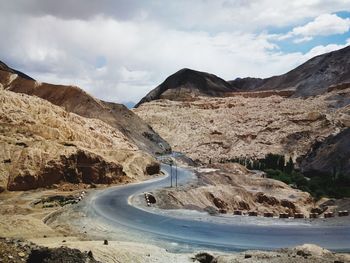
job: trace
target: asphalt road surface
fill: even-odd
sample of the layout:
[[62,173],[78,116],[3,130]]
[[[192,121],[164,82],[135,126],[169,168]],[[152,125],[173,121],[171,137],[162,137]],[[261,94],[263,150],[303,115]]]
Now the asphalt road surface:
[[[329,226],[325,227],[305,225],[301,224],[291,225],[272,224],[267,226],[261,225],[226,223],[218,223],[194,220],[176,218],[166,215],[161,215],[140,209],[129,204],[128,200],[130,196],[170,185],[170,177],[168,176],[157,180],[153,180],[137,184],[133,184],[111,188],[103,191],[95,196],[93,201],[89,203],[88,210],[93,211],[94,215],[106,221],[112,226],[121,227],[147,235],[151,235],[159,240],[166,242],[173,242],[195,248],[208,248],[226,251],[238,251],[248,249],[257,249],[266,250],[290,247],[307,243],[315,244],[334,251],[350,252],[350,226]],[[193,175],[191,171],[183,168],[178,168],[178,179],[179,184],[186,184]],[[162,165],[163,172],[169,173],[170,167],[166,165]]]

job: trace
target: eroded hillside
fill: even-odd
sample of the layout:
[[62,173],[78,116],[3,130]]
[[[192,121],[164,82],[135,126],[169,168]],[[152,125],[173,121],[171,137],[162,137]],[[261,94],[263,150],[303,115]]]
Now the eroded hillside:
[[350,94],[350,89],[347,85],[340,88],[335,88],[325,94],[314,97],[304,98],[288,98],[276,95],[267,96],[263,92],[261,97],[258,92],[245,94],[241,93],[231,97],[219,98],[200,97],[196,100],[191,102],[181,101],[157,100],[143,104],[134,111],[153,127],[160,135],[168,141],[175,151],[183,152],[193,159],[205,163],[231,160],[240,157],[255,158],[262,158],[269,153],[291,156],[294,160],[307,153],[315,141],[322,141],[330,135],[338,133],[343,129],[350,126],[350,107],[346,101]]
[[47,83],[41,83],[22,73],[9,67],[0,61],[0,86],[7,90],[39,97],[49,101],[54,104],[63,107],[66,111],[75,113],[83,117],[100,119],[122,133],[141,150],[151,153],[162,153],[170,151],[168,143],[161,138],[149,125],[123,105],[115,103],[107,102],[97,99],[78,87],[74,86],[59,85],[55,85]]
[[138,146],[121,132],[101,120],[83,117],[66,111],[62,108],[54,105],[47,101],[36,97],[12,92],[0,88],[0,189],[17,190],[25,190],[50,186],[62,182],[81,183],[100,183],[107,184],[142,179],[145,175],[159,172],[159,167],[151,155],[139,150]]

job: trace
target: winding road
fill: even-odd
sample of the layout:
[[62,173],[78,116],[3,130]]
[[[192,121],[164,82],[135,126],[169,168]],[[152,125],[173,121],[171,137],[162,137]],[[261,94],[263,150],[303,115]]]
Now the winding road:
[[[170,185],[170,176],[162,178],[141,183],[115,187],[103,191],[97,194],[89,204],[87,209],[92,212],[95,216],[107,221],[109,225],[126,228],[130,231],[136,231],[146,235],[150,235],[164,242],[172,242],[185,245],[194,248],[208,248],[226,251],[239,251],[247,249],[258,249],[267,250],[294,246],[309,243],[316,244],[328,249],[335,251],[350,252],[350,224],[347,226],[328,226],[324,227],[305,225],[283,225],[279,224],[267,225],[260,225],[229,223],[218,223],[194,220],[176,218],[166,215],[160,215],[132,206],[129,202],[129,197],[141,193],[164,187]],[[178,168],[178,172],[179,184],[184,184],[193,178],[192,172],[183,168]],[[169,175],[170,167],[166,165],[162,165],[162,170]]]

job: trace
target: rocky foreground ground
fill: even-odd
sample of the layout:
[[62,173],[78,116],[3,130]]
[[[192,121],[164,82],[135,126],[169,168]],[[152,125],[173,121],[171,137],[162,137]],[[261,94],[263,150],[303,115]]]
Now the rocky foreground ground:
[[249,251],[233,254],[226,254],[214,252],[199,252],[191,254],[173,254],[152,246],[127,243],[112,241],[113,242],[97,241],[66,241],[63,243],[57,240],[35,241],[46,245],[39,245],[32,242],[16,239],[0,239],[0,262],[7,263],[16,263],[20,262],[35,263],[115,263],[119,262],[148,263],[155,262],[184,263],[188,262],[211,263],[244,263],[248,262],[271,263],[297,263],[301,262],[310,263],[343,263],[350,262],[350,256],[346,254],[337,254],[313,245],[304,245],[293,248],[267,252],[259,251]]

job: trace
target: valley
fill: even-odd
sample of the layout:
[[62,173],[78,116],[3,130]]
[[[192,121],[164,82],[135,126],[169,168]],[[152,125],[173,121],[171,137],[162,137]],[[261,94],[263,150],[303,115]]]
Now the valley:
[[[263,262],[273,262],[272,258],[280,256],[286,262],[345,262],[349,260],[349,222],[350,198],[349,171],[350,89],[347,71],[343,69],[323,86],[312,87],[322,80],[318,75],[320,65],[333,64],[340,56],[349,56],[349,47],[314,58],[285,75],[268,79],[241,79],[226,81],[212,74],[184,68],[170,76],[146,96],[131,111],[122,105],[97,99],[76,86],[48,84],[37,81],[25,74],[0,63],[0,238],[0,251],[13,245],[20,249],[27,245],[25,256],[29,260],[34,250],[64,246],[70,249],[77,248],[86,256],[102,262],[190,262],[195,260],[202,262],[200,257],[212,257],[211,262],[245,262],[246,257]],[[169,178],[174,176],[173,168],[179,177],[175,187],[169,187]],[[296,72],[311,71],[307,78]],[[270,251],[245,252],[249,249]],[[273,89],[264,88],[269,83]]]

